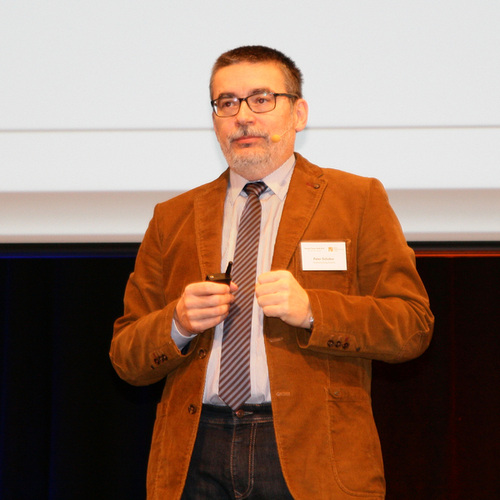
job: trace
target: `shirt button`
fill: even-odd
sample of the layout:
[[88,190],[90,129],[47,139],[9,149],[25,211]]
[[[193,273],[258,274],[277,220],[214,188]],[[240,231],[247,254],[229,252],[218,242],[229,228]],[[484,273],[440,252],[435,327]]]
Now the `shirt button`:
[[197,407],[194,405],[190,405],[188,408],[188,412],[191,414],[195,414],[197,411]]
[[235,415],[239,418],[241,418],[245,415],[245,411],[242,409],[238,409],[240,410],[235,411]]

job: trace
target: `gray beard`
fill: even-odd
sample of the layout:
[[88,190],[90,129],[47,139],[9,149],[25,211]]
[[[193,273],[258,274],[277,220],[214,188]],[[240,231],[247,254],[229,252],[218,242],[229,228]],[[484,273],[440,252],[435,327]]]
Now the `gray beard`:
[[250,181],[259,180],[263,178],[271,173],[281,166],[281,163],[277,164],[283,156],[283,149],[287,146],[282,142],[271,149],[267,149],[263,151],[256,152],[250,155],[241,156],[233,152],[229,147],[228,150],[222,150],[230,169]]
[[[268,175],[281,166],[281,164],[276,164],[281,161],[286,146],[286,142],[282,141],[272,147],[271,146],[269,137],[267,137],[267,147],[263,150],[257,151],[249,155],[240,155],[232,150],[230,144],[226,146],[220,140],[221,149],[230,168],[233,171],[250,181],[258,180],[263,178]],[[247,134],[265,135],[261,131],[255,128],[247,127],[242,127],[241,132],[236,136],[241,137],[243,131]],[[290,122],[289,131],[292,128]],[[231,141],[231,136],[228,141]]]
[[269,151],[264,153],[257,153],[253,155],[244,157],[243,158],[235,154],[230,153],[225,157],[229,165],[232,170],[248,180],[256,180],[261,179],[278,167],[272,165],[272,156]]

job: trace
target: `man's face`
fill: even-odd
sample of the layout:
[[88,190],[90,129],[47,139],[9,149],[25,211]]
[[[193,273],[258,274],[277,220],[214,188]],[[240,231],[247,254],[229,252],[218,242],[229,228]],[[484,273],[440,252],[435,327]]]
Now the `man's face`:
[[[229,117],[219,117],[213,114],[214,129],[224,155],[231,169],[249,180],[261,179],[282,165],[293,154],[296,132],[304,129],[307,119],[307,105],[303,99],[298,99],[294,104],[288,97],[276,97],[276,109],[265,113],[255,113],[242,101],[238,115]],[[213,100],[222,97],[233,97],[244,98],[258,92],[287,93],[284,76],[279,66],[271,62],[264,63],[240,63],[222,68],[215,73],[212,86]],[[273,135],[282,136],[276,143],[270,139]]]

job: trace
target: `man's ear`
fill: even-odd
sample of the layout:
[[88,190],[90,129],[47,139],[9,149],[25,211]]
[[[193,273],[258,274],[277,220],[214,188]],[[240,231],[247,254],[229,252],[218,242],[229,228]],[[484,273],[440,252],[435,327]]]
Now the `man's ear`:
[[308,118],[308,103],[303,99],[301,98],[296,101],[294,110],[295,116],[295,131],[297,132],[301,131],[306,127]]

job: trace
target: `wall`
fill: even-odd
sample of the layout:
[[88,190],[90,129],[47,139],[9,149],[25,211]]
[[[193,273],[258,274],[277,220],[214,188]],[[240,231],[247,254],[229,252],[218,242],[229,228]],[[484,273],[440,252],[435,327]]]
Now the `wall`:
[[249,6],[221,0],[180,2],[121,0],[56,0],[42,2],[8,1],[0,2],[0,173],[0,242],[91,241],[140,241],[155,203],[218,176],[225,166],[212,130],[207,79],[213,62],[221,52],[242,44],[265,44],[279,48],[294,58],[305,74],[305,94],[311,109],[309,127],[298,136],[297,149],[315,163],[382,179],[409,240],[500,240],[500,29],[500,3],[490,0],[367,0],[255,1]]

